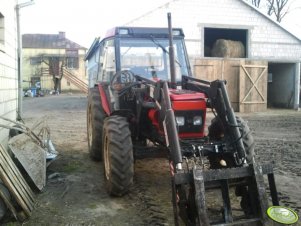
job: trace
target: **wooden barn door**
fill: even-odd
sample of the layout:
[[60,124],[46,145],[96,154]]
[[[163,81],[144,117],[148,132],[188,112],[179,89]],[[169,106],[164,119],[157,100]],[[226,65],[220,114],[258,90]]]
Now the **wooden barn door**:
[[245,64],[240,64],[239,85],[239,112],[252,112],[265,111],[267,108],[267,70],[268,66],[266,61],[249,61],[251,62],[246,61]]
[[197,78],[205,80],[212,81],[219,79],[220,80],[227,80],[227,89],[228,93],[231,103],[232,107],[236,112],[239,111],[239,79],[241,60],[237,59],[221,58],[223,59],[196,59],[194,63],[194,74]]

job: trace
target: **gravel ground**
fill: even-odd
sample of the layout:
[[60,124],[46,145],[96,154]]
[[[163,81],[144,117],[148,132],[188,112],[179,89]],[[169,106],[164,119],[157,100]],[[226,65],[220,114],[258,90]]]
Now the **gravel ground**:
[[[25,98],[24,103],[24,119],[30,125],[39,117],[46,116],[51,130],[51,138],[59,154],[58,158],[48,167],[46,175],[50,177],[44,190],[37,195],[36,207],[32,214],[31,218],[22,224],[13,221],[4,223],[2,225],[31,225],[35,226],[46,225],[130,225],[174,225],[173,220],[168,163],[166,159],[148,159],[136,161],[135,168],[135,184],[129,194],[121,198],[112,198],[108,196],[103,185],[103,166],[101,162],[94,162],[89,157],[86,130],[86,110],[87,98],[83,95],[62,94],[58,96],[48,96],[40,98]],[[274,161],[276,165],[276,181],[282,205],[286,205],[296,210],[300,215],[301,209],[301,112],[289,110],[269,110],[263,113],[238,114],[248,121],[256,142],[256,151],[257,157],[260,162]]]

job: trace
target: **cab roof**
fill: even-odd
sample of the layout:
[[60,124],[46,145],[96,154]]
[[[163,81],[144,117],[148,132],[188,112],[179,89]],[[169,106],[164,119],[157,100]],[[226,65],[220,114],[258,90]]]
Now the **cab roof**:
[[[149,37],[150,35],[157,38],[168,38],[168,28],[148,27],[117,27],[110,29],[106,34],[105,38],[112,37],[141,37],[141,38],[145,37]],[[173,28],[173,36],[175,37],[179,37],[184,38],[184,34],[182,29],[180,28]]]
[[[109,38],[112,37],[126,37],[145,38],[149,38],[150,36],[154,38],[168,38],[169,32],[168,33],[168,28],[148,27],[127,27],[121,26],[123,27],[115,27],[107,31],[106,35],[103,39]],[[100,38],[96,38],[89,49],[85,57],[85,60],[88,60],[94,53],[96,49],[97,49],[101,42]],[[184,33],[182,29],[180,28],[174,28],[172,29],[173,33],[173,37],[176,38],[185,38]]]

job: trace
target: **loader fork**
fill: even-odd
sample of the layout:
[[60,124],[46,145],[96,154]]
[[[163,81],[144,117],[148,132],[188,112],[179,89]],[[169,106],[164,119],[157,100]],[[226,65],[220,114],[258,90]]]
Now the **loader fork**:
[[[263,175],[267,175],[269,183],[269,189],[271,193],[272,201],[273,205],[279,205],[275,183],[273,177],[273,166],[270,164],[260,166],[255,163],[248,166],[223,169],[205,170],[202,168],[194,168],[190,174],[184,173],[176,173],[173,178],[175,186],[180,186],[184,184],[190,184],[195,192],[194,197],[194,202],[198,218],[193,225],[199,225],[203,226],[212,225],[271,225],[273,224],[266,214],[266,210],[268,209],[268,202]],[[207,209],[206,202],[206,192],[213,189],[220,189],[223,201],[223,210],[222,208],[223,221],[217,221],[214,219],[210,219]],[[247,188],[247,193],[242,193],[242,195],[247,195],[249,209],[244,210],[245,215],[233,216],[230,195],[230,186],[234,186],[242,188]],[[187,209],[181,209],[185,205],[178,205],[179,212],[187,211]],[[187,219],[183,219],[187,225],[191,225],[191,219],[185,218]],[[181,200],[177,202],[180,204]]]

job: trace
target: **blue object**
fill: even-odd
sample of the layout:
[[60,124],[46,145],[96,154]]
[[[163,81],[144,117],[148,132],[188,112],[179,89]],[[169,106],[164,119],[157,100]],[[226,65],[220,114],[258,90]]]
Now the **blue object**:
[[36,97],[37,93],[37,88],[31,88],[31,90],[33,97]]

